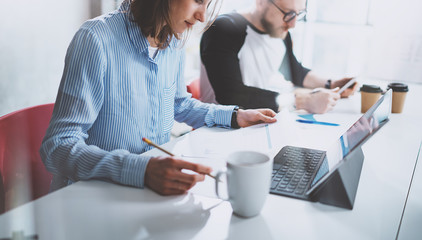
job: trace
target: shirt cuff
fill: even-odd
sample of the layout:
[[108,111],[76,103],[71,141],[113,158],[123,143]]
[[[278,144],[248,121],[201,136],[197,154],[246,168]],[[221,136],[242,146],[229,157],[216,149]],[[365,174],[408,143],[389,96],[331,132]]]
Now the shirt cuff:
[[230,128],[231,126],[231,121],[232,113],[234,109],[236,106],[233,105],[229,106],[216,105],[209,110],[205,118],[205,122],[208,127],[216,126]]
[[144,180],[146,167],[148,163],[151,158],[151,156],[144,156],[132,154],[131,154],[124,160],[123,167],[121,173],[121,183],[126,185],[135,186],[133,187],[143,188],[144,186]]

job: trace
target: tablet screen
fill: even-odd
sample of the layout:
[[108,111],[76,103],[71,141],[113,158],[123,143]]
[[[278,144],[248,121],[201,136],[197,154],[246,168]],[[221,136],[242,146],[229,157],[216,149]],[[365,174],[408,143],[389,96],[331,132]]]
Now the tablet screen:
[[390,89],[357,121],[327,150],[325,159],[311,185],[311,189],[306,194],[310,193],[323,182],[339,167],[347,156],[349,154],[368,139],[387,122],[391,109],[392,93]]

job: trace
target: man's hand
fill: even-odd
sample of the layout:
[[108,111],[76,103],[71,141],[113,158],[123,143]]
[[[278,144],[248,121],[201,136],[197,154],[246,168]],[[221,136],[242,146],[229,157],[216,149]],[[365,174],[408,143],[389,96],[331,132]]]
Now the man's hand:
[[[356,92],[358,87],[358,83],[356,81],[353,85],[342,92],[341,95],[342,98],[346,98],[352,95]],[[345,78],[341,79],[333,81],[331,87],[334,88],[340,88],[346,84],[346,83],[352,79],[353,78]]]
[[[209,174],[212,170],[211,168],[203,165],[189,162],[173,157],[155,157],[150,159],[145,172],[145,185],[154,191],[162,195],[171,195],[182,194],[194,186],[198,182],[204,180],[205,176],[204,174]],[[193,174],[183,173],[181,169],[187,169],[199,173],[197,174]]]
[[237,121],[239,126],[242,127],[246,127],[261,123],[272,123],[277,122],[275,118],[276,114],[273,110],[269,109],[261,109],[251,110],[253,109],[245,110],[239,109],[237,115]]
[[338,99],[340,99],[340,95],[335,91],[338,91],[338,88],[330,90],[322,88],[319,88],[310,93],[297,93],[295,99],[295,104],[297,109],[303,109],[311,113],[315,113],[320,114],[325,113],[333,109],[336,104]]

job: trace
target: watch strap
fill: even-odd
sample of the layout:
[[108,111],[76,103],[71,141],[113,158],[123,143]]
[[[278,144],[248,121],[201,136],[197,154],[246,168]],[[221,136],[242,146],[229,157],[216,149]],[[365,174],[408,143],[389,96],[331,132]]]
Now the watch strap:
[[238,124],[237,120],[237,116],[239,108],[239,106],[235,106],[235,108],[233,109],[231,121],[231,128],[238,129],[241,127]]

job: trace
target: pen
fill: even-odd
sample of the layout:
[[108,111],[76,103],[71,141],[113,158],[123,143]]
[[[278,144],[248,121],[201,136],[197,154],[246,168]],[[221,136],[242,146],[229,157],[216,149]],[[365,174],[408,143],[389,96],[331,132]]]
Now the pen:
[[[149,145],[154,147],[171,156],[175,156],[174,154],[157,145],[150,140],[144,137],[141,139]],[[208,173],[205,174],[212,178],[216,179],[216,177]]]
[[311,92],[311,94],[313,94],[317,93],[321,91],[321,89],[317,88],[315,90],[314,88]]
[[338,126],[341,124],[333,123],[325,122],[312,120],[298,119],[296,121],[301,123],[314,124],[326,125],[331,126]]

